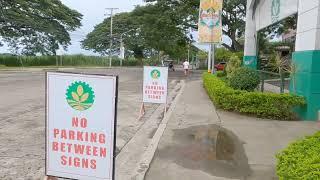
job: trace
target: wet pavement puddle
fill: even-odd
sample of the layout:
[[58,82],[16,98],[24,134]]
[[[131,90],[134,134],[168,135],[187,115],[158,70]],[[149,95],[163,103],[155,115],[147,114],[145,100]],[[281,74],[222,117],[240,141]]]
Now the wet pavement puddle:
[[207,125],[205,126],[195,126],[184,129],[179,129],[173,130],[173,144],[162,149],[159,149],[156,154],[157,158],[169,160],[185,168],[196,170],[200,170],[217,177],[233,178],[242,179],[246,177],[250,174],[250,170],[243,146],[243,143],[232,132],[220,127],[216,125]]

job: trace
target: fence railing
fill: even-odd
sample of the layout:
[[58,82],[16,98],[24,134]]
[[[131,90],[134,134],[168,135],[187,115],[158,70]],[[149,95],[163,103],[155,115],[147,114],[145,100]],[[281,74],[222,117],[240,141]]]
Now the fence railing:
[[288,73],[278,73],[267,71],[261,70],[257,70],[257,71],[259,74],[261,83],[260,88],[261,92],[264,92],[265,90],[265,83],[271,84],[274,86],[279,87],[280,91],[280,93],[284,93],[286,88],[287,89],[288,89],[289,83],[289,79],[285,77],[288,77]]

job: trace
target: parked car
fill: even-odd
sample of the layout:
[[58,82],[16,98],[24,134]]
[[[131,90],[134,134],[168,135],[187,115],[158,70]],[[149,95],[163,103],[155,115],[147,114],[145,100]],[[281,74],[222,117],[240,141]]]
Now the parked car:
[[227,62],[221,62],[215,65],[214,66],[215,70],[218,71],[223,71],[225,69],[226,63]]

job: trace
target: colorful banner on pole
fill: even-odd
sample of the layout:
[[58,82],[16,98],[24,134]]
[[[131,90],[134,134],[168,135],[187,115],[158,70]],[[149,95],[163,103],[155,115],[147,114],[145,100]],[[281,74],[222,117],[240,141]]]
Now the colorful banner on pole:
[[201,0],[200,3],[199,24],[198,22],[199,42],[202,43],[221,43],[222,39],[222,10],[223,0]]
[[168,74],[168,67],[157,67],[145,66],[144,69],[143,90],[143,102],[146,103],[152,103],[165,104],[167,101],[167,94]]
[[47,72],[46,95],[46,175],[74,179],[97,180],[114,180],[114,154],[115,146],[117,91],[117,77],[113,76],[99,75],[90,75],[66,73],[61,73]]

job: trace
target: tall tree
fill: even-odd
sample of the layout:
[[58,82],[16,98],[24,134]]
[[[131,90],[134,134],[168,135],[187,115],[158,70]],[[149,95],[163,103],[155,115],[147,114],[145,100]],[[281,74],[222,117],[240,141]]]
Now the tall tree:
[[119,52],[120,40],[122,36],[127,49],[133,52],[136,58],[141,58],[146,55],[157,51],[158,55],[162,51],[174,58],[181,58],[186,55],[188,42],[189,39],[186,35],[183,28],[180,28],[178,24],[170,18],[171,14],[167,7],[157,5],[149,4],[145,6],[139,6],[129,13],[121,13],[114,16],[114,28],[113,30],[115,34],[113,37],[114,46],[110,51],[110,38],[109,34],[110,30],[110,18],[105,19],[102,23],[96,26],[92,32],[88,34],[86,38],[82,43],[82,45],[85,49],[92,50],[101,54],[106,54],[112,51]]
[[143,56],[143,52],[145,48],[144,38],[140,32],[140,27],[137,21],[132,17],[132,13],[119,13],[113,17],[113,32],[114,34],[112,38],[113,42],[113,46],[110,50],[110,40],[111,40],[109,32],[110,32],[110,23],[111,19],[107,18],[101,23],[96,26],[92,32],[90,32],[82,42],[82,46],[84,49],[91,50],[102,55],[105,55],[109,53],[118,53],[120,49],[119,50],[121,38],[128,49],[132,50],[136,58],[140,58]]
[[[244,35],[245,27],[246,5],[246,0],[224,0],[223,5],[223,12],[222,16],[223,28],[223,34],[229,37],[231,41],[231,44],[222,44],[223,46],[232,51],[238,51],[243,49],[243,44],[239,43],[239,39]],[[173,15],[169,16],[180,25],[184,29],[192,28],[196,30],[198,21],[199,13],[199,8],[200,0],[178,0],[180,1],[172,0],[146,0],[146,2],[154,2],[162,6],[169,7],[168,12]]]
[[82,15],[76,11],[71,9],[66,6],[59,0],[0,0],[0,42],[8,42],[9,46],[15,49],[22,49],[20,53],[30,55],[35,55],[36,53],[47,54],[56,54],[56,50],[61,46],[66,49],[71,40],[70,38],[69,31],[73,31],[77,28],[81,26]]

